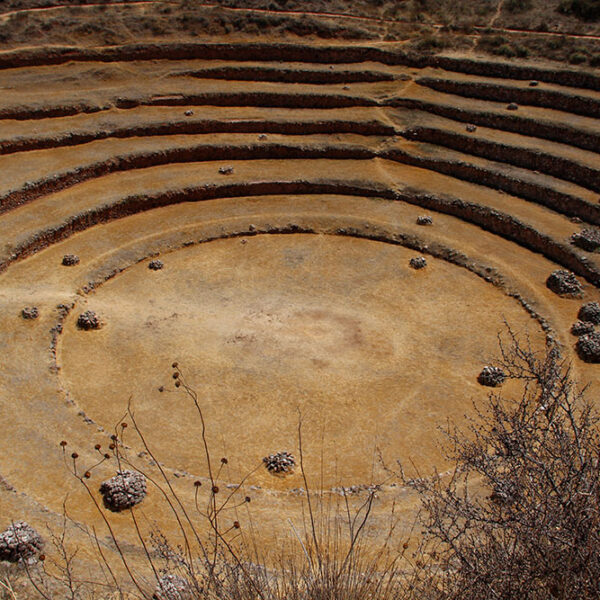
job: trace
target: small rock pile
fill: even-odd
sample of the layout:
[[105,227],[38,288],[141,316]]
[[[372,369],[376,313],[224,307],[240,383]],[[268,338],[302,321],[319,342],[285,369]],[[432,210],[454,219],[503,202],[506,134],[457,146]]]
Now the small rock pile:
[[577,336],[581,336],[593,333],[594,329],[594,324],[586,321],[578,320],[572,325],[571,330],[571,334]]
[[600,325],[600,304],[597,302],[590,302],[581,306],[578,314],[578,318],[582,321],[588,322],[592,323],[596,325]]
[[466,127],[466,131],[471,133],[476,131],[477,128],[476,125],[472,124],[467,124]]
[[550,274],[546,281],[546,286],[555,293],[562,296],[580,296],[583,290],[582,286],[573,273],[565,270],[556,270]]
[[33,320],[38,318],[39,316],[39,311],[37,307],[26,307],[22,309],[21,314],[22,318],[28,320]]
[[157,259],[153,259],[155,260],[150,261],[147,267],[151,270],[160,270],[164,267],[164,263],[161,260]]
[[497,387],[503,384],[507,377],[505,373],[501,368],[492,366],[485,366],[482,370],[478,376],[478,381],[481,385],[489,387]]
[[282,451],[268,456],[262,459],[265,466],[269,472],[279,474],[284,473],[284,474],[292,472],[296,464],[294,457],[292,454],[286,451]]
[[100,487],[100,493],[102,494],[105,507],[114,512],[118,512],[132,507],[142,502],[147,493],[146,480],[145,476],[138,472],[129,470],[120,471],[112,478],[103,482]]
[[586,228],[573,234],[570,239],[571,243],[584,250],[591,252],[595,252],[600,250],[600,230],[593,228]]
[[508,109],[506,110],[513,110],[511,111],[518,110],[518,104],[512,102],[508,104],[506,108]]
[[99,317],[94,311],[88,310],[79,315],[77,322],[77,326],[81,329],[86,330],[92,330],[99,329],[102,325],[101,319]]
[[234,170],[233,166],[229,165],[225,166],[223,166],[218,169],[218,171],[220,174],[227,175],[232,174]]
[[9,526],[5,531],[0,534],[0,560],[16,563],[30,559],[42,551],[44,544],[43,540],[39,534],[28,524],[22,521],[17,521]]
[[421,215],[423,216],[418,216],[416,221],[417,225],[426,226],[432,225],[433,223],[432,217],[427,215]]
[[191,587],[188,581],[182,577],[174,574],[166,574],[159,579],[158,584],[152,598],[154,600],[192,600],[192,592]]
[[71,254],[65,254],[63,257],[62,261],[62,265],[67,266],[73,266],[79,264],[80,260],[80,259],[77,255]]
[[192,116],[194,115],[194,111],[190,109],[189,109],[184,112],[185,117],[186,116]]
[[422,269],[427,266],[427,261],[425,257],[421,256],[419,257],[415,257],[410,259],[409,264],[410,267],[416,270]]
[[579,356],[583,361],[590,363],[600,363],[600,332],[594,332],[580,337],[576,345],[576,349]]

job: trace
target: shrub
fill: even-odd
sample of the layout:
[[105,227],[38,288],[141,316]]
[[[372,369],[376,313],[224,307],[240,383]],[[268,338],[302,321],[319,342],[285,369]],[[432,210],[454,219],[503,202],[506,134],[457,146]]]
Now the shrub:
[[600,16],[600,2],[597,0],[563,0],[559,6],[559,11],[565,14],[572,14],[577,17],[584,20],[597,20]]
[[448,434],[452,449],[449,455],[456,465],[450,478],[439,476],[413,484],[421,494],[426,514],[425,523],[427,534],[436,551],[440,597],[485,600],[495,598],[521,598],[530,600],[598,598],[598,582],[600,578],[600,449],[599,416],[576,388],[567,365],[560,360],[558,350],[553,346],[540,356],[524,345],[511,333],[511,346],[502,348],[502,367],[511,377],[524,383],[522,395],[512,400],[492,393],[467,432],[449,429]]

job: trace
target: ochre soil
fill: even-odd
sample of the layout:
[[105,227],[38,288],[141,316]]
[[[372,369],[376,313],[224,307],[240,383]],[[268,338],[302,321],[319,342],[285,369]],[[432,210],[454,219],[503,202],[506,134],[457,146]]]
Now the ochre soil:
[[[103,526],[86,490],[70,472],[74,450],[78,474],[92,467],[130,404],[142,434],[183,500],[193,506],[195,480],[200,480],[202,501],[208,483],[199,416],[190,398],[173,386],[171,363],[178,360],[188,383],[198,392],[213,460],[229,459],[219,478],[224,491],[247,476],[240,494],[251,496],[252,521],[263,548],[275,550],[291,532],[288,518],[300,528],[305,500],[301,473],[275,478],[260,463],[264,455],[287,449],[299,459],[298,428],[301,422],[305,471],[311,488],[339,500],[339,487],[381,485],[374,511],[373,536],[387,521],[393,504],[402,521],[399,539],[409,531],[418,501],[393,473],[401,460],[410,477],[448,470],[440,428],[463,420],[491,391],[477,384],[478,372],[498,356],[498,333],[506,335],[506,323],[540,352],[548,339],[558,342],[576,377],[598,395],[598,367],[578,360],[569,330],[583,301],[600,300],[599,256],[573,247],[568,237],[583,227],[600,224],[598,163],[600,91],[544,82],[536,88],[556,94],[531,99],[512,112],[492,96],[499,85],[513,90],[517,102],[529,81],[365,61],[334,65],[311,63],[309,46],[303,62],[188,60],[81,62],[0,70],[0,169],[0,240],[0,422],[3,426],[0,510],[7,520],[26,519],[42,530],[46,522],[58,527],[65,496],[74,521]],[[584,285],[584,299],[559,298],[545,287],[546,277],[558,267],[574,270]],[[160,492],[153,485],[139,512],[169,534],[177,531]],[[127,417],[124,451],[135,467],[161,478]],[[488,99],[437,91],[418,82],[423,77],[487,85]],[[75,321],[83,310],[95,310],[105,323],[99,331],[81,331]],[[88,485],[96,498],[100,481],[115,473],[115,459],[94,468]],[[244,73],[284,72],[288,83],[235,79]],[[129,516],[114,517],[116,534],[134,545]],[[409,268],[409,258],[425,255],[429,266],[419,271]],[[39,307],[38,320],[22,320],[20,310],[27,306]],[[520,383],[508,380],[501,393],[518,396]],[[61,266],[63,254],[78,254],[78,266]],[[422,214],[432,215],[432,227],[415,225]],[[234,513],[246,529],[251,523],[245,510]],[[162,271],[147,268],[152,257],[165,262]],[[336,83],[304,83],[330,74]],[[558,94],[561,110],[544,105]],[[364,501],[364,489],[352,501]],[[68,441],[64,456],[59,441]]]

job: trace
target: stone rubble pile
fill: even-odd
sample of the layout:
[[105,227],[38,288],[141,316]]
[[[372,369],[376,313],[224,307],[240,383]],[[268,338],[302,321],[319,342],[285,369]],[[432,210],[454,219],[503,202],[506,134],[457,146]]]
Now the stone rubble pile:
[[43,540],[36,530],[24,521],[17,521],[9,526],[4,532],[0,533],[0,560],[8,561],[15,563],[28,560],[34,557],[42,551],[44,544]]
[[425,257],[421,256],[419,257],[415,257],[410,259],[409,264],[410,267],[416,270],[422,269],[427,266],[427,261]]
[[89,310],[79,315],[77,322],[77,326],[81,329],[86,330],[93,330],[101,328],[102,323],[98,315],[93,311]]
[[489,387],[497,387],[503,384],[507,377],[505,373],[501,368],[492,366],[485,366],[482,370],[478,376],[478,381],[481,385]]
[[582,321],[590,322],[596,325],[600,325],[600,304],[597,302],[590,302],[581,306],[578,314],[578,318]]
[[192,600],[193,597],[191,587],[188,581],[182,577],[174,574],[166,574],[159,579],[158,584],[151,600]]
[[590,322],[578,320],[572,325],[571,330],[571,334],[577,336],[581,336],[593,333],[594,329],[594,324]]
[[417,216],[416,223],[419,225],[425,226],[432,225],[433,223],[432,217],[427,215]]
[[586,251],[593,252],[600,250],[600,230],[593,228],[587,228],[575,233],[571,237],[571,243]]
[[576,345],[576,349],[580,358],[584,361],[590,363],[600,363],[600,332],[596,332],[579,337]]
[[164,267],[164,263],[161,260],[157,259],[153,259],[155,260],[150,261],[147,267],[151,270],[160,270]]
[[268,456],[262,459],[265,466],[269,472],[278,474],[283,473],[291,473],[296,465],[294,457],[292,454],[286,451],[282,451]]
[[73,266],[79,264],[80,260],[80,259],[77,255],[71,254],[65,254],[63,257],[62,261],[62,265],[67,266]]
[[582,286],[573,273],[565,270],[556,270],[550,274],[546,281],[546,286],[555,293],[562,296],[580,296],[583,290]]
[[27,320],[31,320],[36,319],[39,317],[39,312],[38,308],[34,306],[35,307],[26,307],[22,309],[21,314],[22,318]]
[[103,496],[104,506],[115,513],[132,507],[142,502],[147,493],[146,479],[144,475],[138,472],[129,470],[118,471],[115,476],[110,479],[103,482],[100,487],[100,492]]

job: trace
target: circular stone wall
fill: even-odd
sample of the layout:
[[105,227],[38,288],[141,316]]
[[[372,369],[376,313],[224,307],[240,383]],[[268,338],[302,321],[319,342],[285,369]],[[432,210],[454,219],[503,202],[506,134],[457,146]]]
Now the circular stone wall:
[[[162,255],[164,269],[151,272],[145,260],[109,280],[74,309],[66,320],[59,349],[63,387],[86,415],[109,430],[122,417],[130,396],[135,414],[156,456],[172,469],[198,475],[206,473],[200,435],[200,422],[190,399],[174,387],[170,365],[177,359],[188,381],[198,392],[208,425],[209,444],[216,458],[227,457],[231,468],[240,476],[260,466],[252,480],[266,488],[285,489],[302,485],[298,474],[281,479],[261,468],[261,457],[282,450],[298,452],[297,428],[301,414],[306,468],[315,475],[324,460],[323,487],[372,482],[377,448],[387,462],[415,458],[425,473],[440,460],[438,427],[448,419],[458,421],[476,399],[488,394],[476,381],[482,366],[498,353],[497,336],[505,318],[516,330],[528,329],[537,343],[543,339],[539,327],[516,301],[468,270],[428,256],[428,267],[417,272],[407,265],[416,252],[396,245],[342,236],[298,234],[255,236],[214,241]],[[100,314],[105,324],[99,331],[82,331],[76,327],[77,314],[88,309]],[[143,449],[129,433],[126,440],[137,451]]]

